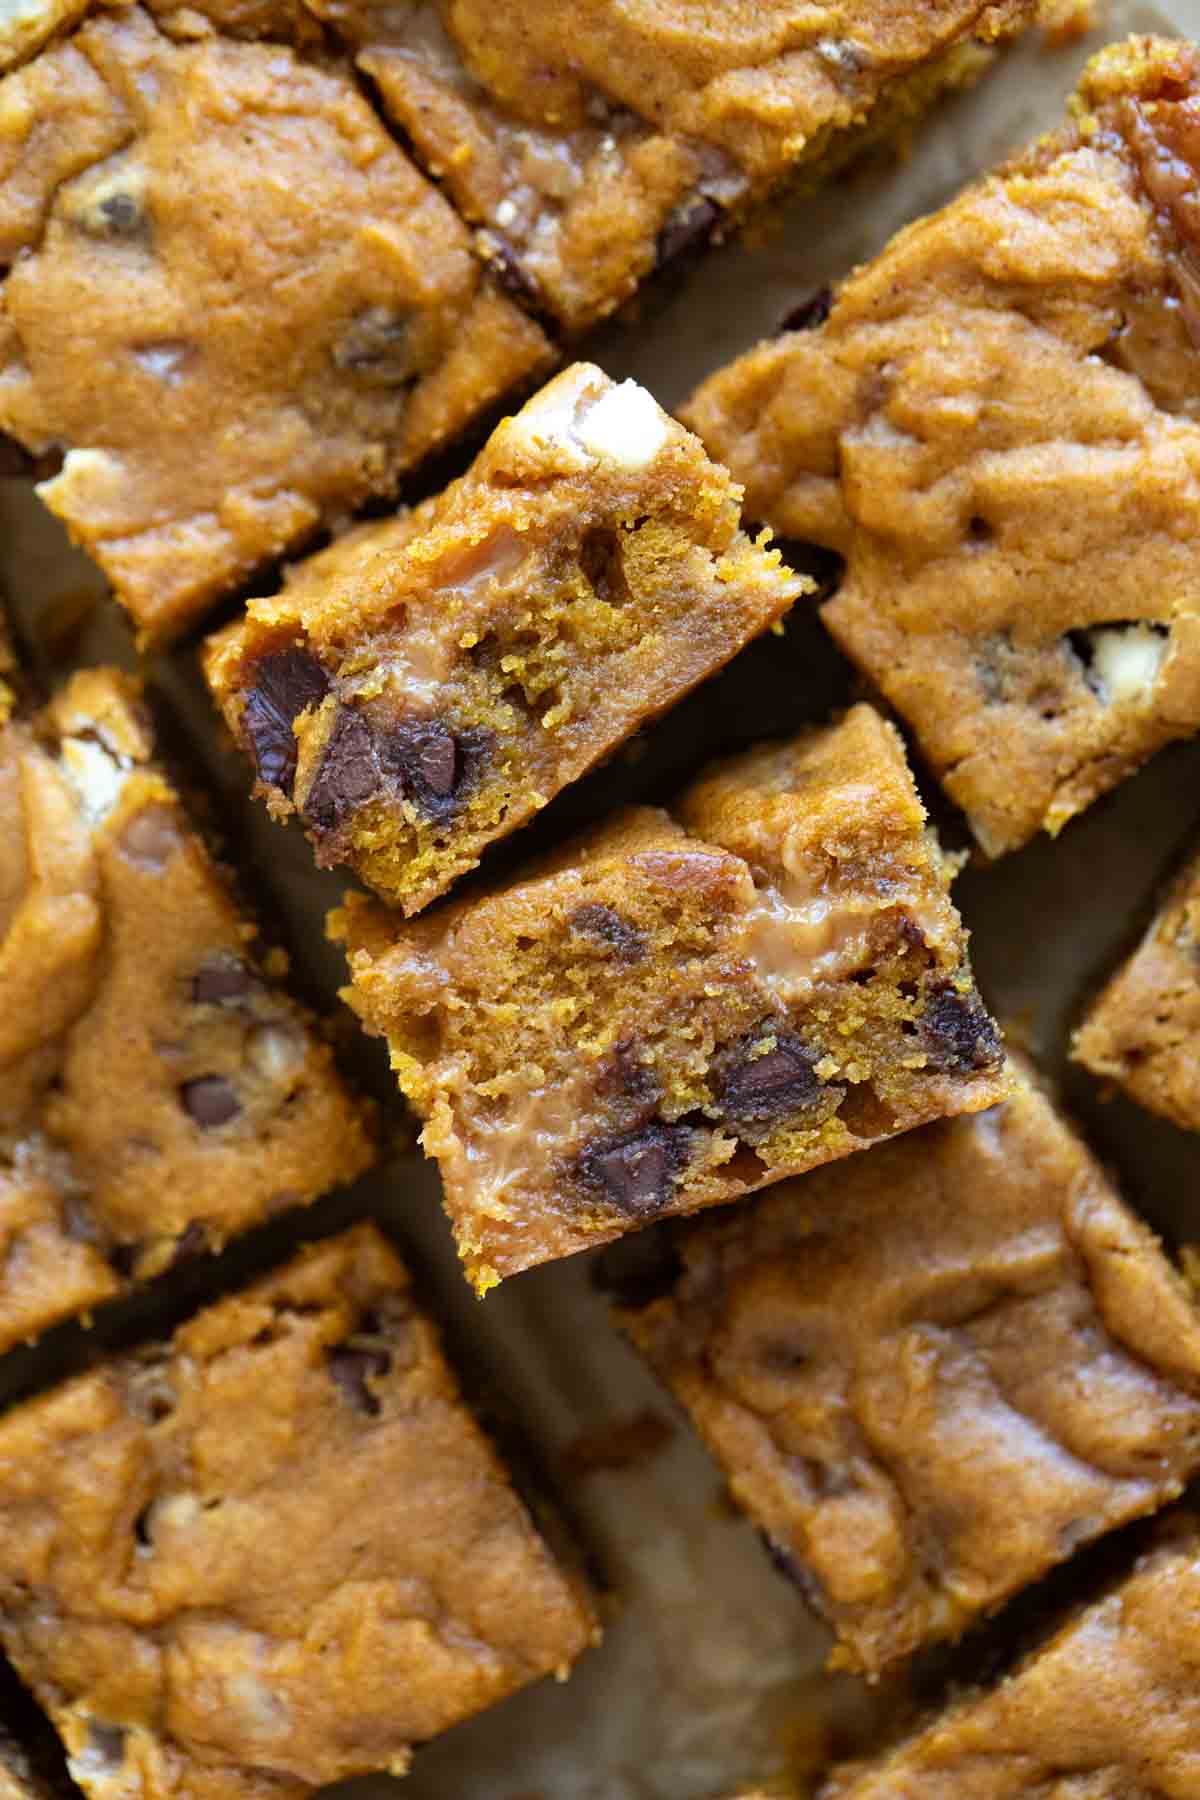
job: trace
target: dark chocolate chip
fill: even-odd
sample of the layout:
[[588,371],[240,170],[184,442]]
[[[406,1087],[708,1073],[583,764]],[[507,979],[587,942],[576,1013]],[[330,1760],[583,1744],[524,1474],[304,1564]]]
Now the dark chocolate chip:
[[329,689],[328,678],[317,659],[304,649],[294,648],[265,655],[253,669],[254,684],[247,694],[242,717],[243,728],[249,740],[259,779],[265,784],[279,787],[290,799],[296,770],[297,746],[292,727],[295,720],[308,708],[319,704]]
[[400,388],[414,383],[420,372],[414,352],[411,316],[382,307],[371,307],[352,321],[332,351],[332,358],[337,367],[353,375],[366,385],[383,388]]
[[536,313],[544,310],[544,300],[539,284],[522,263],[510,242],[499,233],[489,230],[480,234],[480,247],[500,288],[525,308]]
[[203,963],[192,979],[192,1000],[197,1005],[215,1005],[244,998],[250,990],[252,983],[251,973],[243,963],[229,956],[221,956]]
[[735,1125],[763,1125],[810,1107],[822,1092],[822,1083],[813,1068],[821,1056],[792,1033],[779,1032],[774,1046],[756,1055],[752,1044],[729,1065],[718,1095],[723,1112]]
[[180,1099],[184,1108],[197,1125],[206,1130],[218,1127],[230,1121],[241,1112],[242,1107],[229,1082],[223,1076],[211,1075],[197,1078],[184,1083],[180,1089]]
[[337,714],[320,762],[304,803],[303,811],[306,821],[320,831],[332,831],[351,813],[371,799],[379,790],[382,780],[378,743],[364,714],[350,708],[341,708]]
[[586,935],[613,952],[618,961],[629,963],[639,960],[645,954],[645,943],[641,933],[610,906],[597,902],[581,904],[571,915],[569,921],[572,930]]
[[142,208],[129,193],[115,192],[108,195],[101,201],[98,209],[107,229],[115,236],[128,237],[136,235],[144,228],[145,218]]
[[778,328],[780,332],[802,331],[816,329],[824,323],[830,314],[833,298],[832,288],[827,284],[815,291],[789,311],[781,320]]
[[578,1173],[588,1186],[601,1190],[607,1200],[621,1211],[636,1216],[649,1216],[663,1208],[671,1199],[676,1178],[688,1160],[689,1130],[684,1126],[655,1122],[587,1146],[578,1159]]
[[679,263],[682,258],[699,252],[708,244],[722,216],[722,210],[716,202],[705,196],[693,197],[676,208],[669,216],[660,230],[656,239],[655,268],[660,270]]
[[368,1384],[371,1378],[383,1378],[391,1368],[391,1355],[384,1349],[358,1348],[344,1343],[327,1352],[327,1367],[331,1378],[354,1407],[368,1416],[378,1416],[381,1410],[380,1400]]
[[389,731],[379,747],[384,770],[425,815],[435,819],[447,818],[455,809],[467,774],[482,760],[487,734],[475,729],[456,736],[441,720],[408,720]]
[[940,1072],[961,1073],[997,1067],[1004,1056],[998,1029],[975,993],[962,994],[948,985],[936,993],[928,1004],[921,1022],[921,1032],[928,1054],[928,1066]]

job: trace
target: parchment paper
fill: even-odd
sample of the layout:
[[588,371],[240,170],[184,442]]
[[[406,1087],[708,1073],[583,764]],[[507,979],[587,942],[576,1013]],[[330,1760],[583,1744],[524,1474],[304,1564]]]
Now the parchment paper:
[[[357,1189],[352,1202],[383,1217],[409,1250],[469,1382],[518,1420],[556,1483],[610,1589],[606,1638],[565,1687],[546,1682],[424,1748],[401,1789],[377,1777],[354,1786],[361,1795],[426,1800],[695,1800],[804,1762],[828,1718],[867,1721],[872,1705],[860,1683],[822,1675],[828,1638],[766,1558],[751,1527],[730,1510],[717,1469],[610,1325],[590,1256],[518,1277],[479,1304],[459,1277],[431,1166],[410,1149]],[[1169,750],[1051,843],[1044,840],[990,869],[968,868],[956,896],[973,933],[977,971],[993,1006],[1064,1079],[1067,1095],[1132,1198],[1160,1228],[1182,1238],[1200,1233],[1200,1143],[1122,1102],[1102,1105],[1095,1083],[1062,1065],[1067,1032],[1084,994],[1145,924],[1165,866],[1200,825],[1200,742]],[[876,250],[901,223],[941,202],[966,178],[1056,119],[1083,59],[1100,43],[1130,30],[1200,31],[1200,0],[1180,0],[1169,16],[1141,4],[1113,3],[1091,37],[1055,51],[1030,41],[1007,55],[981,88],[941,109],[904,165],[865,172],[826,195],[793,204],[767,244],[719,250],[634,329],[609,327],[588,351],[616,377],[634,375],[671,407],[706,374],[769,332],[800,298]],[[619,799],[658,797],[718,749],[823,716],[848,693],[846,670],[810,618],[755,650],[601,775],[554,807],[532,835],[540,841]],[[342,973],[340,955],[323,942],[320,921],[345,884],[316,872],[300,834],[275,828],[247,801],[245,768],[222,744],[188,646],[147,671],[215,791],[214,816],[293,953],[298,982],[331,1005]],[[21,482],[0,483],[0,574],[45,677],[52,678],[69,621],[88,615],[65,647],[75,661],[133,660],[124,626],[103,593],[103,584]],[[623,1468],[585,1470],[569,1448],[648,1409],[674,1427],[662,1450]],[[358,1038],[351,1056],[378,1095],[394,1093],[379,1049]],[[402,1133],[404,1109],[391,1097],[388,1118]]]

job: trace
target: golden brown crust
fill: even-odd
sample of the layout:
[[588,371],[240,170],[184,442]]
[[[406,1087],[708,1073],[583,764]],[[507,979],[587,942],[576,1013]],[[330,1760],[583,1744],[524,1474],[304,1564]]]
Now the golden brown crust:
[[387,1037],[400,1084],[425,1119],[424,1146],[438,1161],[460,1251],[476,1285],[613,1238],[653,1217],[710,1206],[941,1115],[986,1106],[1007,1091],[998,1034],[973,988],[961,924],[949,898],[949,872],[930,834],[896,732],[865,706],[835,726],[752,752],[701,777],[673,809],[632,808],[487,896],[455,902],[411,924],[352,895],[330,929],[347,943],[353,984],[346,996],[369,1029]]
[[170,637],[240,579],[371,496],[393,491],[400,475],[547,360],[543,334],[486,283],[463,224],[379,124],[343,63],[213,34],[193,42],[167,38],[140,7],[96,18],[5,81],[0,140],[0,242],[16,260],[0,289],[0,427],[34,453],[65,450],[64,468],[38,491],[103,567],[148,641]]
[[370,1769],[404,1770],[411,1747],[541,1675],[565,1670],[595,1635],[587,1599],[556,1566],[463,1403],[431,1326],[414,1305],[406,1272],[371,1226],[317,1245],[247,1291],[207,1309],[158,1349],[107,1365],[7,1414],[0,1426],[0,1638],[66,1740],[75,1776],[95,1800],[136,1792],[151,1800],[293,1794]]
[[293,570],[282,594],[259,602],[210,643],[206,663],[209,680],[277,818],[299,811],[322,864],[347,863],[388,901],[415,914],[477,863],[484,846],[513,830],[778,619],[808,585],[738,529],[738,489],[636,383],[613,384],[595,366],[579,364],[562,373],[494,433],[466,476],[413,512],[355,532]]
[[1098,1076],[1116,1081],[1132,1098],[1186,1130],[1200,1131],[1200,858],[1194,858],[1180,875],[1138,949],[1115,975],[1089,1009],[1072,1043],[1072,1057]]
[[387,9],[366,0],[312,0],[316,11],[354,44],[385,105],[464,216],[482,227],[481,245],[505,281],[575,334],[629,297],[646,274],[706,239],[796,171],[834,160],[893,106],[892,130],[942,89],[976,75],[991,44],[1028,24],[1036,8],[1024,0],[958,0],[938,5],[792,6],[787,0],[702,6],[686,0],[638,8],[597,1],[516,0],[501,8],[470,0]]
[[255,950],[255,928],[238,909],[152,754],[152,744],[135,683],[111,670],[78,673],[37,722],[8,725],[0,735],[0,1228],[6,1275],[0,1291],[0,1342],[7,1346],[163,1270],[177,1253],[220,1247],[231,1235],[361,1172],[373,1155],[366,1115],[345,1091],[311,1019],[291,1000]]
[[1196,51],[1174,42],[1133,38],[1089,64],[1069,125],[931,217],[910,227],[839,289],[826,323],[762,345],[702,386],[684,417],[747,487],[747,516],[837,550],[848,560],[842,587],[823,611],[832,632],[918,733],[925,753],[990,854],[1016,847],[1040,828],[1054,831],[1163,744],[1200,726],[1200,592],[1191,549],[1200,521],[1200,365],[1191,267],[1196,226],[1181,195],[1195,174]]
[[728,1474],[732,1491],[838,1634],[837,1660],[876,1675],[894,1660],[961,1631],[1091,1539],[1174,1498],[1200,1462],[1200,1316],[1150,1233],[1132,1216],[1087,1150],[1032,1084],[1023,1079],[1011,1099],[984,1114],[942,1122],[691,1226],[676,1242],[684,1270],[668,1296],[622,1316],[623,1326],[685,1407]]
[[1030,1655],[1012,1676],[990,1691],[968,1695],[932,1724],[877,1763],[847,1766],[821,1788],[821,1800],[1060,1800],[1196,1800],[1195,1747],[1200,1730],[1196,1680],[1195,1622],[1200,1603],[1200,1530],[1194,1517],[1184,1514],[1106,1597],[1082,1609],[1042,1648]]

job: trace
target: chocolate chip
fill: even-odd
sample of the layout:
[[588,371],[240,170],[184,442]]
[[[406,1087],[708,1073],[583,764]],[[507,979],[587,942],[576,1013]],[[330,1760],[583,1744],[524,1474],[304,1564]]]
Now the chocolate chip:
[[98,211],[107,229],[113,236],[130,237],[138,234],[144,229],[145,219],[143,210],[131,194],[119,192],[107,194],[99,203]]
[[656,241],[655,268],[660,270],[677,263],[687,255],[697,253],[708,244],[722,215],[720,205],[705,196],[695,196],[676,208],[669,216],[660,230]]
[[414,352],[411,316],[383,307],[372,307],[354,319],[332,351],[332,358],[337,367],[354,375],[366,385],[383,388],[395,388],[407,386],[416,380],[420,371]]
[[380,1400],[367,1384],[371,1378],[380,1379],[391,1369],[391,1356],[386,1350],[361,1348],[343,1344],[335,1347],[326,1353],[326,1363],[331,1378],[354,1407],[368,1416],[378,1416],[381,1410]]
[[538,313],[544,310],[544,301],[539,284],[521,262],[511,243],[499,233],[490,230],[480,233],[479,240],[481,250],[499,287],[528,310]]
[[241,1112],[242,1107],[229,1082],[223,1076],[211,1075],[194,1079],[183,1084],[180,1090],[181,1103],[194,1122],[205,1130],[216,1128],[230,1121]]
[[448,817],[457,806],[467,776],[478,768],[490,739],[484,731],[472,730],[456,736],[440,719],[410,720],[388,731],[379,750],[385,770],[422,812],[435,819]]
[[569,924],[572,930],[592,938],[611,951],[620,962],[630,963],[638,960],[645,954],[645,944],[641,933],[612,908],[602,903],[594,902],[581,905],[570,915]]
[[773,1046],[756,1054],[757,1043],[738,1054],[727,1069],[718,1095],[723,1112],[737,1127],[770,1124],[794,1112],[807,1109],[822,1092],[822,1084],[813,1067],[820,1055],[791,1033],[778,1032]]
[[247,695],[242,716],[243,728],[249,740],[258,776],[264,784],[279,787],[290,799],[296,770],[297,746],[292,727],[296,719],[308,708],[318,705],[328,691],[328,678],[317,659],[306,650],[293,648],[265,655],[253,668],[253,685]]
[[601,1190],[610,1204],[633,1216],[649,1216],[663,1208],[671,1199],[676,1178],[688,1160],[689,1130],[683,1126],[655,1122],[587,1146],[578,1159],[578,1174],[588,1186]]
[[244,998],[250,990],[253,978],[245,965],[236,959],[224,956],[211,959],[200,967],[192,979],[192,1001],[199,1005],[216,1005]]
[[351,813],[371,799],[379,790],[382,780],[378,746],[370,725],[362,713],[345,707],[338,711],[321,759],[303,806],[305,820],[321,831],[332,831]]
[[832,288],[827,284],[819,288],[789,311],[781,320],[778,328],[779,332],[802,331],[816,329],[824,323],[830,314],[833,298]]
[[997,1067],[1004,1056],[998,1029],[974,992],[963,994],[947,985],[931,997],[921,1021],[921,1035],[926,1045],[929,1067],[940,1072],[961,1073]]

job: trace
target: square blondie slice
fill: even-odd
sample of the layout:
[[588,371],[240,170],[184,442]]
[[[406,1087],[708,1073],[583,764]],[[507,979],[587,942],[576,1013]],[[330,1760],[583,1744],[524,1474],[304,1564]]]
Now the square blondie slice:
[[346,862],[386,900],[414,914],[477,863],[483,847],[524,823],[563,789],[772,625],[810,585],[739,529],[739,490],[693,438],[632,381],[614,385],[598,368],[582,363],[562,373],[494,433],[467,475],[412,513],[359,529],[297,568],[278,597],[251,602],[244,617],[209,642],[208,678],[277,818],[298,812],[324,866]]
[[912,727],[927,758],[991,856],[1016,848],[1043,829],[1053,833],[1165,744],[1200,729],[1200,350],[1195,263],[1200,234],[1195,192],[1200,166],[1200,50],[1185,42],[1138,37],[1106,49],[1088,65],[1064,126],[934,215],[911,226],[837,290],[825,322],[763,344],[705,383],[682,415],[747,489],[746,516],[841,554],[845,578],[822,614],[833,635]]
[[741,756],[704,774],[671,809],[631,808],[492,893],[459,901],[409,925],[358,895],[329,924],[348,947],[353,985],[345,995],[371,1031],[387,1037],[399,1083],[425,1121],[422,1143],[441,1166],[446,1205],[469,1277],[481,1293],[508,1274],[608,1241],[652,1219],[728,1200],[931,1119],[988,1106],[1008,1088],[999,1036],[972,983],[963,928],[949,896],[950,869],[930,832],[895,730],[864,705],[836,724]]
[[463,216],[477,226],[481,250],[514,294],[574,336],[629,298],[646,275],[713,238],[791,179],[819,180],[866,142],[902,135],[940,92],[970,82],[988,65],[994,44],[1031,22],[1034,0],[943,0],[936,6],[900,9],[863,0],[798,7],[789,0],[730,0],[698,10],[693,4],[614,5],[611,0],[566,4],[556,0],[425,0],[389,6],[374,0],[309,0],[313,8],[353,45],[385,108]]
[[1126,1576],[1094,1603],[1081,1606],[1047,1642],[1027,1656],[1010,1676],[993,1687],[970,1691],[932,1722],[877,1761],[844,1766],[820,1788],[816,1800],[1033,1800],[1193,1800],[1200,1788],[1196,1771],[1200,1747],[1200,1686],[1197,1682],[1197,1621],[1200,1616],[1200,1526],[1193,1515],[1181,1515]]
[[197,1315],[168,1342],[111,1362],[5,1414],[0,1430],[0,1639],[65,1740],[75,1778],[93,1799],[293,1795],[372,1769],[404,1773],[413,1747],[546,1673],[562,1676],[597,1634],[585,1589],[556,1562],[464,1402],[402,1265],[373,1227],[363,1226],[308,1249],[266,1279]]
[[233,1235],[359,1174],[373,1158],[367,1111],[345,1090],[314,1020],[285,992],[282,953],[260,953],[255,926],[236,902],[153,755],[151,732],[135,683],[113,670],[78,673],[40,718],[11,721],[0,737],[0,1350],[168,1268],[178,1257],[221,1246]]
[[255,570],[370,498],[394,492],[400,476],[550,358],[544,335],[485,279],[465,225],[398,147],[362,97],[350,68],[324,55],[210,34],[191,42],[169,39],[142,7],[95,17],[1,82],[0,86],[0,342],[0,427],[33,454],[63,452],[62,470],[37,490],[102,567],[146,642],[165,641]]
[[1142,943],[1093,1002],[1073,1039],[1072,1058],[1100,1077],[1113,1080],[1137,1102],[1186,1130],[1200,1131],[1200,853],[1190,861],[1172,887]]
[[1046,1096],[1023,1076],[1009,1101],[976,1116],[947,1120],[681,1230],[673,1244],[682,1266],[668,1294],[620,1315],[625,1329],[688,1412],[728,1476],[732,1492],[837,1636],[834,1663],[876,1676],[897,1659],[958,1634],[1092,1539],[1175,1498],[1200,1464],[1200,1316],[1180,1276]]

